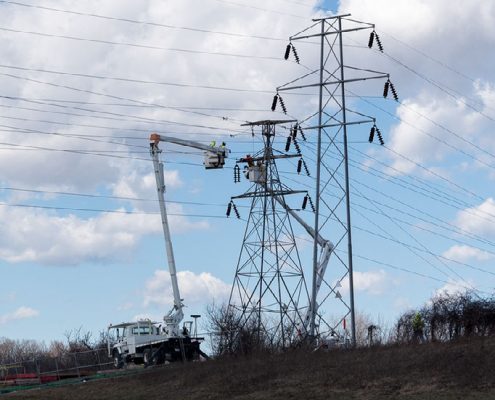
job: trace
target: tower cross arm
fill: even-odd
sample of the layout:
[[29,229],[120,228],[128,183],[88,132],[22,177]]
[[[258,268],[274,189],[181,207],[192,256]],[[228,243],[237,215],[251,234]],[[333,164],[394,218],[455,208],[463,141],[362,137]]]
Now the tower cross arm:
[[300,35],[292,36],[289,38],[291,42],[292,41],[311,38],[315,37],[319,37],[331,35],[339,34],[347,32],[353,32],[368,29],[372,29],[371,25],[370,27],[360,27],[345,29],[339,30],[327,31],[322,33],[318,33],[307,35]]
[[378,75],[365,77],[340,80],[318,83],[294,86],[282,86],[277,88],[277,92],[284,91],[313,87],[321,87],[333,85],[349,83],[369,80],[376,79],[380,79],[389,78],[389,74],[380,74]]

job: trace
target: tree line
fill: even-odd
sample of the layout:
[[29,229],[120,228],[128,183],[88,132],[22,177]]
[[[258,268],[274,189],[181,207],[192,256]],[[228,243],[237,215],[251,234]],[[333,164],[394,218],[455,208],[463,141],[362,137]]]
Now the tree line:
[[[432,297],[423,307],[406,311],[399,316],[391,328],[378,321],[374,321],[368,314],[356,313],[356,343],[358,347],[369,346],[434,342],[445,342],[463,338],[495,336],[495,297],[483,298],[473,292],[467,292],[450,294],[446,292]],[[251,319],[242,321],[237,312],[225,305],[219,306],[210,306],[207,311],[208,331],[212,333],[210,345],[214,356],[239,355],[245,355],[251,353],[268,352],[281,350],[280,332],[271,333],[259,328],[264,325],[263,321],[257,321],[255,314]],[[292,335],[293,341],[291,347],[314,346],[314,342],[309,342]],[[346,342],[341,340],[338,347],[345,347]],[[335,332],[337,338],[340,333]]]
[[[445,342],[465,338],[495,336],[495,297],[482,298],[474,292],[468,292],[451,294],[445,293],[433,297],[421,308],[402,313],[391,327],[387,327],[383,322],[373,320],[368,314],[356,313],[356,343],[357,347],[397,344],[405,344],[421,342]],[[296,327],[286,327],[283,339],[279,331],[271,333],[259,328],[267,321],[257,321],[255,317],[241,323],[238,313],[227,305],[211,305],[207,308],[206,327],[210,339],[209,344],[212,356],[241,355],[256,353],[276,352],[285,348],[314,347],[314,343],[303,338]],[[13,340],[0,337],[0,365],[10,364],[25,360],[59,358],[67,354],[104,349],[107,343],[106,332],[101,332],[96,337],[90,332],[86,332],[81,328],[64,332],[64,341],[53,341],[49,344],[32,340]]]

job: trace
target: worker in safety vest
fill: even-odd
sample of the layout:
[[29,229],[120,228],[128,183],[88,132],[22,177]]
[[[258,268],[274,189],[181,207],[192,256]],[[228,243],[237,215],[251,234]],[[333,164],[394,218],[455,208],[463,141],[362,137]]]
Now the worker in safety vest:
[[219,147],[222,151],[223,153],[224,158],[226,155],[226,143],[224,142],[223,141]]
[[424,322],[419,312],[417,312],[414,316],[412,322],[413,334],[413,338],[414,342],[420,342],[420,343],[424,342]]
[[254,165],[253,159],[251,155],[249,154],[248,154],[245,159],[248,164],[249,167],[253,167]]

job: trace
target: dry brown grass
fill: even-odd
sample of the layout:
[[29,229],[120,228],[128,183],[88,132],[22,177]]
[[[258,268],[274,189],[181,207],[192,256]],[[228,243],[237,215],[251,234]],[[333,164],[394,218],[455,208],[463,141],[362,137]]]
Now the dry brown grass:
[[406,399],[410,400],[439,399],[495,399],[495,338],[451,343],[365,349],[350,351],[335,351],[324,353],[309,353],[301,351],[293,351],[277,355],[260,355],[244,358],[218,360],[202,363],[172,365],[146,370],[131,376],[94,381],[58,388],[43,388],[11,394],[5,398],[22,399],[49,399],[66,400],[99,399],[182,399],[248,399],[252,400],[271,399]]

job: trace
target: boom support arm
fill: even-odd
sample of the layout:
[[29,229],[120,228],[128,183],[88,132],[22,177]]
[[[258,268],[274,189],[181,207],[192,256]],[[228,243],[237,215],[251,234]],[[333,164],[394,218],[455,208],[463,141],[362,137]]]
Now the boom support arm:
[[150,152],[152,157],[157,187],[157,191],[163,229],[166,251],[174,298],[174,306],[164,318],[165,323],[168,331],[167,333],[172,336],[179,336],[179,325],[183,318],[183,306],[180,295],[177,278],[177,274],[169,226],[165,200],[165,193],[164,172],[163,163],[159,161],[159,154],[161,151],[156,143],[151,143]]
[[[302,226],[313,239],[315,239],[321,248],[320,258],[317,264],[316,279],[316,291],[312,295],[316,299],[323,280],[330,257],[335,247],[332,242],[324,239],[320,234],[316,234],[315,230],[310,226],[293,210],[289,208],[282,197],[278,196],[274,196],[275,200]],[[318,306],[317,302],[310,301],[309,306],[303,320],[303,328],[307,334],[310,322],[312,313],[317,311],[312,311],[312,304],[316,304],[316,309]]]
[[159,135],[154,133],[150,138],[150,153],[152,158],[157,187],[157,191],[162,223],[169,270],[172,285],[174,301],[174,306],[164,318],[167,332],[170,336],[180,336],[180,329],[179,325],[184,316],[183,309],[184,306],[181,298],[178,284],[176,267],[165,201],[165,193],[164,170],[163,163],[159,161],[159,154],[162,152],[158,145],[160,141],[203,150],[210,154],[218,155],[218,164],[212,165],[207,163],[208,159],[205,159],[205,168],[221,168],[223,165],[223,160],[226,156],[228,150],[224,147],[217,147],[207,146],[201,143],[188,140],[184,140],[173,137]]

